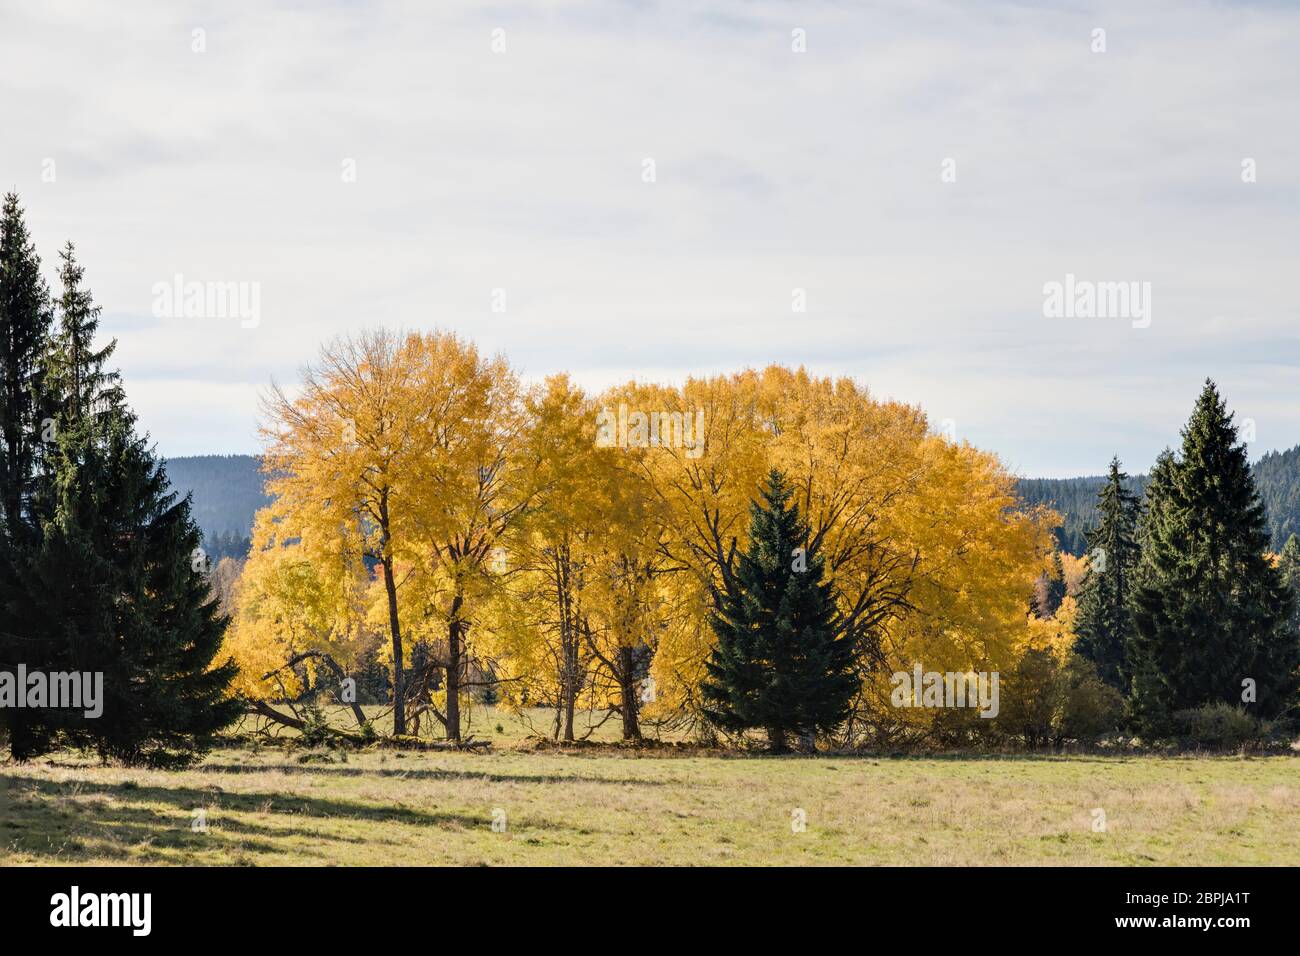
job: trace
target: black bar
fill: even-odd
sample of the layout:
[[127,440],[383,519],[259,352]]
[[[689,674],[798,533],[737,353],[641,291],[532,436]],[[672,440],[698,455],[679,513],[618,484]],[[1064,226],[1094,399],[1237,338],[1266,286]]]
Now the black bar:
[[[747,936],[782,927],[810,938],[855,935],[866,950],[885,940],[941,945],[1006,938],[1009,933],[1049,933],[1054,945],[1096,938],[1178,939],[1181,946],[1192,937],[1229,945],[1254,931],[1294,932],[1296,870],[1284,868],[1071,868],[673,869],[570,869],[194,868],[53,868],[11,868],[0,872],[0,907],[6,930],[21,938],[31,934],[94,936],[128,945],[149,940],[243,946],[306,943],[381,945],[395,915],[414,932],[430,932],[433,919],[456,919],[467,934],[485,933],[484,944],[504,945],[507,937],[526,947],[544,921],[570,921],[578,935],[597,940],[603,931],[652,937],[687,932],[694,940]],[[118,927],[51,926],[57,893],[70,897],[74,885],[84,908],[87,895],[150,893],[148,936],[137,936],[125,915]]]

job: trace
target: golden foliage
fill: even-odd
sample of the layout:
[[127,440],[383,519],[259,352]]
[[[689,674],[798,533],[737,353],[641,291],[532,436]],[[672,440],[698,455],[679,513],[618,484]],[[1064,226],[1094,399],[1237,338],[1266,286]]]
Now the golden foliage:
[[[462,668],[469,657],[498,674],[507,701],[556,707],[556,731],[576,706],[625,707],[662,719],[690,713],[714,638],[707,619],[747,539],[750,503],[769,468],[786,472],[839,595],[842,624],[859,638],[867,710],[883,675],[920,663],[935,670],[995,670],[1012,666],[1027,646],[1059,645],[1071,628],[1067,618],[1026,624],[1027,597],[1049,554],[1054,513],[1022,508],[1011,476],[994,455],[934,435],[917,407],[877,400],[851,378],[829,379],[778,366],[663,385],[631,382],[592,398],[562,375],[526,389],[502,358],[487,358],[453,335],[377,332],[329,345],[292,398],[277,389],[267,401],[267,488],[276,500],[259,518],[253,550],[241,584],[231,641],[247,692],[271,693],[258,679],[293,651],[320,644],[351,660],[347,647],[386,630],[393,653],[419,638],[440,642],[441,666]],[[602,428],[629,415],[635,424],[612,441]],[[649,659],[653,693],[633,701]],[[1067,579],[1083,565],[1065,563]]]

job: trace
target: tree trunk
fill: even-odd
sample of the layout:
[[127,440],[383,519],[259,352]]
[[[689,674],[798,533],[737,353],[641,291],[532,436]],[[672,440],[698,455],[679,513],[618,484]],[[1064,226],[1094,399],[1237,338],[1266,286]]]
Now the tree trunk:
[[569,696],[565,703],[565,708],[564,731],[563,740],[567,742],[575,741],[574,726],[575,705],[572,696]]
[[786,742],[786,734],[783,728],[775,727],[768,728],[769,751],[774,754],[784,754],[790,752]]
[[[320,660],[329,667],[341,687],[348,675],[332,656],[322,651],[313,651],[301,652],[293,656],[281,668],[268,672],[262,676],[262,680],[268,680],[282,669],[294,669],[298,664],[307,659],[312,658]],[[359,727],[364,727],[367,719],[361,706],[356,702],[343,702],[340,697],[341,702],[349,704]]]
[[563,546],[556,551],[555,561],[559,600],[561,653],[562,657],[561,692],[564,721],[563,739],[571,743],[574,739],[574,717],[576,697],[578,692],[577,681],[578,636],[576,626],[572,616],[572,605],[569,581],[569,555],[567,547]]
[[384,557],[381,562],[387,596],[394,668],[394,735],[404,735],[406,731],[405,710],[404,704],[405,688],[404,667],[400,623],[398,614],[397,591],[390,558]]
[[622,734],[624,740],[641,740],[642,736],[639,726],[639,690],[634,678],[635,666],[634,650],[630,646],[619,647],[619,678],[621,697]]
[[574,719],[578,689],[577,640],[573,628],[565,623],[563,627],[562,641],[563,657],[563,672],[562,687],[564,718],[564,741],[571,741],[575,740],[574,729]]
[[463,596],[458,594],[453,598],[448,630],[447,687],[447,712],[446,728],[447,738],[455,743],[461,740],[460,722],[459,697],[461,682],[461,644],[462,622],[459,617],[459,611],[463,604]]

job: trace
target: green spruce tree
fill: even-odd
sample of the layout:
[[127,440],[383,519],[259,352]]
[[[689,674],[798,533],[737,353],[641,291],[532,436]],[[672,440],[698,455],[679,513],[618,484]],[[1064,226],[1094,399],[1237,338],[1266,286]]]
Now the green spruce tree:
[[796,505],[791,503],[792,491],[781,472],[772,469],[758,501],[751,503],[750,544],[738,560],[732,587],[720,596],[719,607],[709,620],[717,638],[702,689],[705,715],[718,726],[733,733],[755,728],[765,730],[771,752],[788,752],[791,738],[804,739],[818,731],[829,732],[847,720],[858,684],[853,643],[840,629],[832,583],[825,581],[824,557],[809,547],[808,528]]
[[1095,664],[1099,678],[1121,691],[1126,686],[1128,675],[1126,664],[1127,648],[1133,637],[1133,621],[1130,603],[1139,551],[1136,536],[1141,509],[1137,496],[1126,488],[1128,476],[1121,471],[1118,459],[1113,457],[1106,482],[1098,496],[1099,523],[1088,535],[1089,567],[1080,592],[1076,651]]
[[170,492],[166,475],[125,404],[118,374],[105,368],[116,342],[95,349],[98,312],[70,245],[63,252],[58,330],[38,364],[41,387],[31,406],[52,422],[31,462],[35,472],[24,498],[24,522],[31,529],[21,549],[13,549],[0,592],[6,632],[24,644],[27,667],[101,675],[102,694],[96,715],[73,709],[24,710],[32,724],[11,737],[11,752],[21,760],[62,744],[96,750],[102,758],[155,766],[183,765],[201,755],[217,731],[236,720],[240,707],[227,691],[236,669],[232,661],[214,667],[227,624],[209,590],[189,501]]
[[1291,534],[1286,541],[1278,560],[1278,568],[1283,580],[1295,599],[1291,621],[1291,627],[1300,633],[1300,541],[1295,534]]
[[[1149,503],[1140,534],[1143,544],[1133,605],[1134,633],[1129,655],[1132,669],[1131,707],[1140,732],[1153,737],[1169,733],[1175,712],[1211,703],[1246,704],[1261,717],[1279,716],[1294,704],[1300,644],[1291,622],[1294,601],[1280,574],[1267,558],[1268,536],[1264,512],[1250,472],[1246,447],[1238,442],[1236,429],[1215,385],[1208,379],[1184,432],[1180,456],[1161,456],[1148,489]],[[1246,689],[1253,684],[1255,701]]]
[[[20,664],[31,670],[44,670],[53,658],[54,636],[30,627],[17,580],[37,543],[38,528],[30,509],[41,459],[40,444],[45,429],[40,412],[45,406],[42,360],[46,350],[52,316],[48,290],[40,271],[40,265],[17,195],[7,193],[0,208],[0,670],[14,674]],[[8,736],[12,754],[26,756],[48,748],[53,732],[42,711],[7,708],[0,710],[0,722]]]
[[124,401],[119,374],[105,367],[117,347],[115,338],[96,350],[95,344],[101,308],[95,304],[91,292],[84,287],[84,269],[77,261],[73,244],[69,241],[61,252],[59,276],[63,292],[56,301],[58,324],[46,365],[49,391],[59,396],[57,423],[67,428],[95,429],[105,418],[111,417]]
[[7,538],[12,542],[20,541],[31,531],[27,507],[37,469],[42,423],[37,413],[44,405],[43,366],[52,319],[49,291],[40,273],[40,261],[28,232],[18,197],[12,193],[5,195],[0,216],[0,442],[0,485],[2,514]]
[[34,626],[60,635],[64,668],[103,674],[102,714],[91,719],[74,712],[58,726],[68,744],[96,750],[102,758],[153,766],[180,766],[192,761],[208,749],[214,734],[237,719],[241,707],[227,692],[236,670],[232,661],[214,666],[228,624],[207,584],[199,531],[189,513],[189,500],[170,492],[165,472],[142,436],[135,434],[133,415],[121,407],[103,422],[93,439],[78,448],[64,440],[53,517],[44,525],[41,548],[23,578]]
[[1053,553],[1053,567],[1050,573],[1044,572],[1035,583],[1035,590],[1031,603],[1034,614],[1041,619],[1048,619],[1054,616],[1059,609],[1067,593],[1061,552],[1058,550]]

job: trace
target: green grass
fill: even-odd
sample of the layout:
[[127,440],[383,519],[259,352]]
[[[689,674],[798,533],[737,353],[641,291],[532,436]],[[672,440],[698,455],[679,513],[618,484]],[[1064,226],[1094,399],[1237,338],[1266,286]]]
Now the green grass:
[[[501,749],[487,754],[382,751],[312,752],[286,746],[221,749],[191,771],[173,772],[103,767],[68,754],[24,765],[0,764],[0,865],[27,864],[922,864],[1120,864],[1125,865],[1294,864],[1300,857],[1300,765],[1295,758],[1020,757],[928,758],[687,756],[592,749],[569,753]],[[194,833],[191,824],[196,809],[206,810],[208,831]],[[806,812],[806,832],[791,832],[795,808]],[[1105,811],[1106,832],[1093,832],[1094,808]],[[505,811],[506,830],[492,831],[493,810]]]

